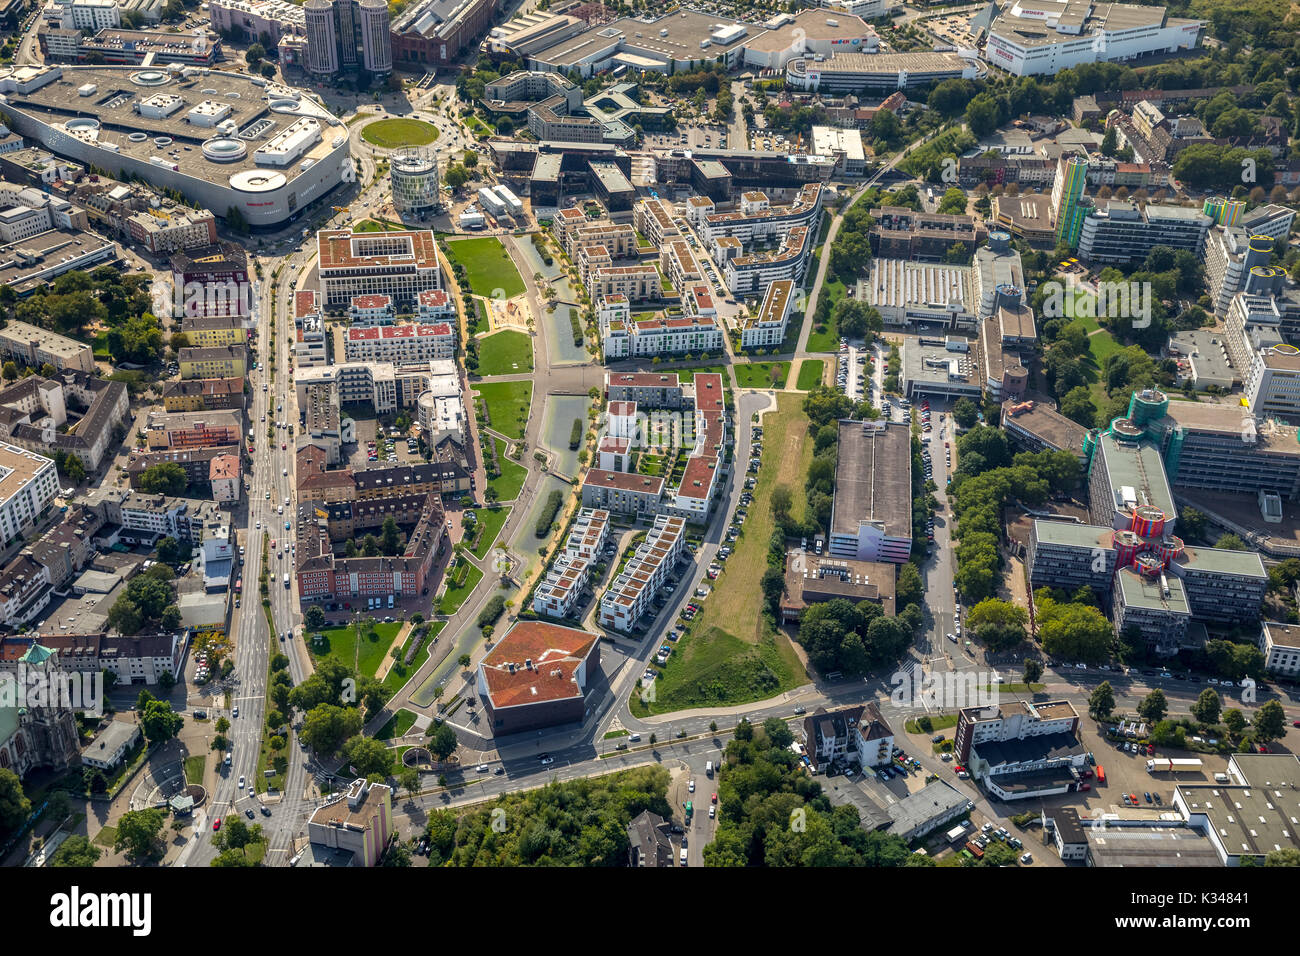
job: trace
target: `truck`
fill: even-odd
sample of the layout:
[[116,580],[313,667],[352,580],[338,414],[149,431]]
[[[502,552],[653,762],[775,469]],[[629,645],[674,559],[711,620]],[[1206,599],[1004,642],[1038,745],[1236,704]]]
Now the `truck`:
[[959,840],[964,839],[968,828],[968,823],[964,821],[954,827],[946,833],[946,840],[950,843],[954,843]]
[[1148,773],[1165,772],[1173,773],[1200,770],[1203,766],[1203,761],[1198,758],[1155,758],[1147,761],[1146,768]]
[[975,843],[970,841],[965,844],[965,849],[973,855],[977,859],[981,859],[984,854],[984,850]]
[[283,583],[285,588],[288,588],[290,585],[290,581],[289,574],[285,573],[283,577]]

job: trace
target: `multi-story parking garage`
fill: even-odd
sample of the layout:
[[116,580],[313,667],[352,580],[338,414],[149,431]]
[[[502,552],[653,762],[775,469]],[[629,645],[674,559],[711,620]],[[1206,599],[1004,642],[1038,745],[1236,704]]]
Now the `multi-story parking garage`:
[[175,65],[168,67],[19,67],[0,70],[0,99],[17,132],[57,153],[122,178],[138,177],[158,188],[172,188],[222,217],[234,210],[251,226],[274,226],[334,188],[353,172],[348,135],[340,120],[296,90],[243,75]]

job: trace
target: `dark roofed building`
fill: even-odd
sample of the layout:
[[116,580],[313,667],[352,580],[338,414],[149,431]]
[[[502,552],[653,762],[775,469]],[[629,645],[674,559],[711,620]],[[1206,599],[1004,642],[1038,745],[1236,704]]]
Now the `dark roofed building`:
[[627,830],[629,841],[629,865],[635,867],[648,867],[663,868],[675,866],[674,847],[670,839],[671,825],[660,816],[648,810],[644,810],[628,824]]

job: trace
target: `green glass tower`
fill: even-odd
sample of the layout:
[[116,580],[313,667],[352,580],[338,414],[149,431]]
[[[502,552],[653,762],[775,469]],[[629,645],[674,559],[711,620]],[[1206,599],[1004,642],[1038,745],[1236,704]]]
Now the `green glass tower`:
[[1060,158],[1052,194],[1052,206],[1055,219],[1055,238],[1057,243],[1066,242],[1072,250],[1078,246],[1083,220],[1090,209],[1082,202],[1087,171],[1087,161],[1078,155],[1067,155]]

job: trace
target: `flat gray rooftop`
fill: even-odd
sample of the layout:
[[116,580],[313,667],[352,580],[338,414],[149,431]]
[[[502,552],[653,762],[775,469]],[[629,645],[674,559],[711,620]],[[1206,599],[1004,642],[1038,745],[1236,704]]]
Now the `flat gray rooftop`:
[[909,426],[892,422],[884,428],[876,428],[870,423],[845,420],[840,422],[831,533],[858,535],[860,523],[873,523],[883,527],[888,536],[906,536],[911,534],[911,443]]

